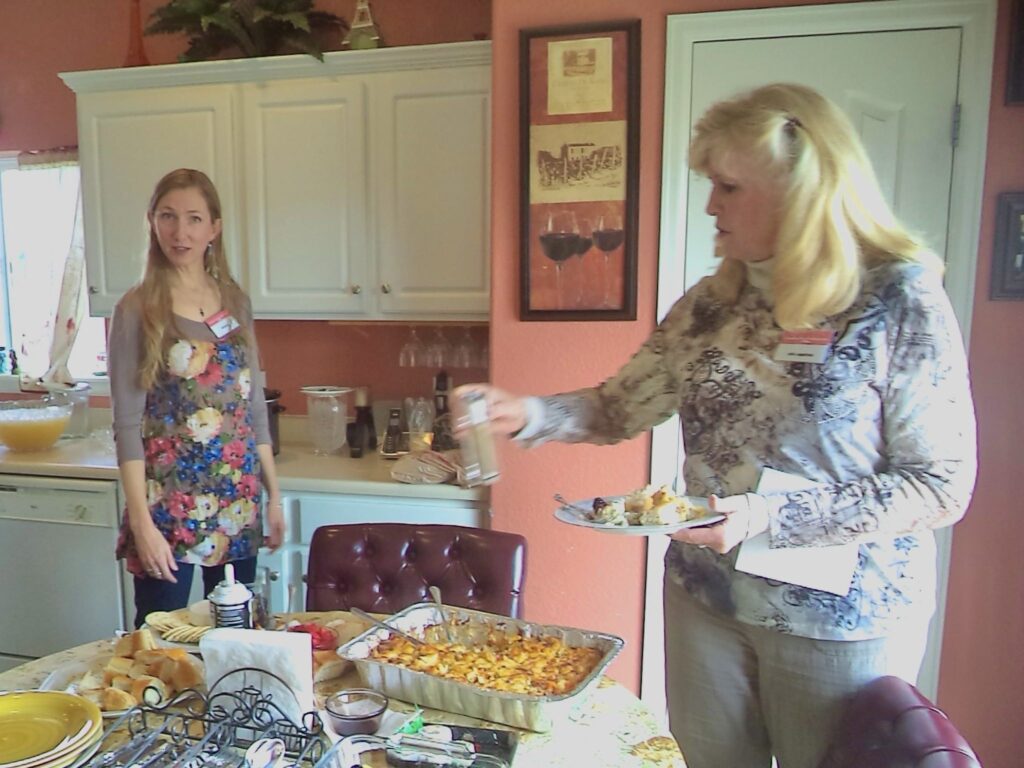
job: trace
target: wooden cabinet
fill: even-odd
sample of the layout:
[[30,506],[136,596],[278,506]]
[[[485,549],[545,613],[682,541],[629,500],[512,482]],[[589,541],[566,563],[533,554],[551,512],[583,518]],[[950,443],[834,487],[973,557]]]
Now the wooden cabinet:
[[236,276],[249,291],[257,317],[422,320],[485,320],[489,313],[490,43],[476,42],[326,54],[324,64],[303,55],[63,74],[77,95],[91,314],[108,316],[118,297],[140,277],[146,243],[145,206],[157,178],[175,167],[188,166],[207,171],[218,187],[224,208],[226,245]]
[[[153,92],[140,90],[92,93],[78,99],[79,152],[83,183],[83,206],[90,310],[93,315],[109,315],[120,296],[141,277],[148,245],[146,215],[148,200],[157,181],[168,171],[181,166],[203,169],[217,185],[224,209],[225,241],[238,248],[240,212],[236,204],[233,88],[223,85],[166,87]],[[229,250],[232,269],[237,272],[240,265],[237,250]]]

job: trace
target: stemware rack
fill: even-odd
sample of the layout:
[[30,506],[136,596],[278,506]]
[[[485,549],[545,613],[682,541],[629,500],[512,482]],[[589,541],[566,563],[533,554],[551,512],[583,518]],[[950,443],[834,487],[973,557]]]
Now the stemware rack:
[[[285,757],[279,764],[301,768],[315,768],[330,747],[320,716],[315,710],[303,713],[300,726],[291,721],[269,695],[253,684],[235,690],[216,691],[225,675],[205,694],[195,690],[183,691],[167,702],[157,705],[143,704],[129,709],[107,727],[94,754],[80,764],[81,768],[116,768],[129,765],[150,768],[242,768],[246,765],[245,751],[253,742],[266,738],[280,739],[284,743]],[[237,672],[269,672],[248,668]]]

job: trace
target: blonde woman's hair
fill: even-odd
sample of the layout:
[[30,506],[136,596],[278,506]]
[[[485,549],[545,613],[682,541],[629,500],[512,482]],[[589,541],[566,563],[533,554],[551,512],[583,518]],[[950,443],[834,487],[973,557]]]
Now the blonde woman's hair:
[[[136,290],[142,317],[142,350],[139,379],[142,388],[148,390],[153,386],[166,362],[167,352],[178,336],[170,330],[180,334],[173,312],[169,281],[171,265],[158,243],[154,223],[155,212],[161,200],[173,190],[194,188],[201,194],[207,204],[212,221],[222,220],[222,207],[216,188],[205,173],[193,169],[179,168],[165,175],[156,185],[148,206],[149,245],[143,277]],[[205,270],[217,283],[223,307],[237,318],[246,317],[248,304],[244,292],[231,276],[223,245],[222,227],[204,257]],[[244,342],[249,339],[244,321],[238,332]]]
[[[882,193],[870,161],[850,121],[836,105],[812,89],[796,84],[771,84],[715,104],[698,120],[690,150],[690,166],[699,173],[709,174],[712,168],[728,167],[731,158],[741,157],[749,160],[779,184],[782,191],[779,227],[774,250],[773,289],[776,323],[786,329],[809,327],[848,308],[860,291],[862,270],[886,261],[921,261],[942,269],[938,259],[897,221]],[[744,284],[746,268],[742,262],[724,258],[712,281],[712,290],[720,300],[734,304]]]

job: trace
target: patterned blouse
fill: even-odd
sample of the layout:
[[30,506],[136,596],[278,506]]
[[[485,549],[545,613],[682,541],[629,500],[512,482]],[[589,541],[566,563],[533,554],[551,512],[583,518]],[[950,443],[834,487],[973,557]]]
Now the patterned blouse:
[[520,435],[527,445],[548,441],[611,443],[632,437],[679,413],[685,451],[683,472],[687,494],[725,496],[753,491],[763,467],[798,475],[816,483],[812,489],[769,496],[771,548],[859,543],[858,563],[848,594],[841,596],[746,574],[733,569],[738,547],[725,555],[673,541],[666,556],[667,575],[710,608],[747,623],[811,638],[849,640],[882,637],[906,620],[926,622],[935,607],[935,529],[958,521],[970,500],[976,473],[976,434],[965,355],[957,323],[938,276],[919,264],[887,263],[865,273],[861,293],[849,309],[819,326],[836,332],[825,363],[777,362],[773,355],[783,333],[773,320],[770,292],[748,283],[732,308],[713,299],[707,278],[685,293],[630,361],[600,387],[540,399],[542,415]]
[[[219,340],[205,324],[178,317],[174,318],[183,335],[169,348],[165,367],[148,393],[133,383],[137,377],[139,316],[130,302],[122,300],[111,323],[111,369],[115,427],[119,461],[144,459],[147,501],[152,519],[171,545],[176,561],[210,566],[255,556],[262,542],[261,501],[261,467],[255,444],[268,441],[264,398],[254,391],[252,366],[256,348],[242,342],[237,332]],[[143,574],[125,515],[116,555],[126,559],[129,572]],[[263,410],[263,419],[254,418],[258,408]]]

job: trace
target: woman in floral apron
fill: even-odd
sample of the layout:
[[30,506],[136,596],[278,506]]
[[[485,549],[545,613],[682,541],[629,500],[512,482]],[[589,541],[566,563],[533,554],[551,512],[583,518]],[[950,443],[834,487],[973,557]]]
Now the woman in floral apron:
[[[204,595],[223,578],[224,564],[233,563],[239,581],[254,581],[257,551],[264,543],[274,549],[281,543],[284,525],[262,385],[253,375],[259,368],[250,301],[231,277],[222,243],[221,204],[211,180],[199,170],[179,169],[166,175],[157,185],[149,205],[150,242],[144,278],[118,301],[110,326],[109,355],[112,402],[117,458],[127,502],[116,552],[135,578],[136,627],[153,611],[186,607],[195,565],[203,566]],[[268,531],[264,531],[260,507],[266,490]]]

